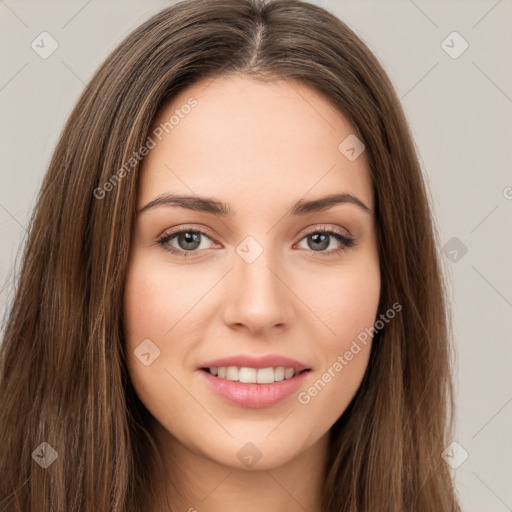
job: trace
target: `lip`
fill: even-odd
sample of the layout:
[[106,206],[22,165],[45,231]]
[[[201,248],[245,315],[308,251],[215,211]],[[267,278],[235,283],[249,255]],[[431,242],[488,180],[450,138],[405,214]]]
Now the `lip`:
[[267,355],[258,357],[247,355],[238,355],[217,359],[212,361],[208,361],[200,365],[198,369],[217,367],[226,367],[230,366],[255,368],[258,369],[272,367],[278,367],[293,368],[296,372],[312,368],[296,360],[287,357],[274,354]]
[[[237,381],[232,381],[214,376],[201,368],[197,370],[198,374],[204,379],[206,383],[215,393],[229,402],[236,405],[249,408],[262,408],[269,407],[280,402],[288,397],[298,390],[311,371],[305,371],[289,379],[268,384],[241,383]],[[267,367],[273,365],[259,366],[260,367]],[[277,366],[285,366],[280,364]]]

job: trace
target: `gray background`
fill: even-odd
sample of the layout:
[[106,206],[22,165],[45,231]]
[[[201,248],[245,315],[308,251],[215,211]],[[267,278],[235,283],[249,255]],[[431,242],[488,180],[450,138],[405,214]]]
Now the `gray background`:
[[[400,96],[415,140],[432,197],[432,206],[438,224],[453,310],[456,351],[457,429],[454,438],[470,456],[461,463],[461,448],[451,459],[455,478],[465,512],[503,512],[512,509],[512,439],[511,333],[512,321],[512,175],[511,171],[512,51],[512,4],[510,0],[450,1],[405,0],[395,1],[317,1],[351,26],[383,63]],[[135,26],[173,1],[42,1],[0,0],[0,130],[1,165],[0,180],[0,312],[4,311],[11,292],[15,265],[38,189],[62,127],[82,89],[105,57]],[[44,30],[58,42],[58,49],[44,60],[30,46]],[[444,50],[448,44],[452,53],[461,49],[461,40],[446,37],[456,30],[469,45],[466,51],[454,59]]]

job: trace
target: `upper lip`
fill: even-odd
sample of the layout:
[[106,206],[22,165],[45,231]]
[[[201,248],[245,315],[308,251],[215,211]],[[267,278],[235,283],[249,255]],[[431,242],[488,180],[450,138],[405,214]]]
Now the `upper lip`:
[[226,367],[230,366],[256,368],[257,369],[272,367],[279,367],[292,368],[296,371],[300,371],[311,368],[296,360],[284,356],[272,354],[258,357],[254,356],[241,354],[241,355],[230,356],[202,363],[199,368]]

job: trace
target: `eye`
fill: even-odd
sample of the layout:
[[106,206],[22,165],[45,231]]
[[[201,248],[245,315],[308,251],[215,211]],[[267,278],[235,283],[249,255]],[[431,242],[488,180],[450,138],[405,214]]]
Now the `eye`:
[[[212,240],[204,232],[196,229],[186,228],[166,234],[157,241],[157,244],[166,250],[172,253],[187,257],[189,253],[196,252],[196,249],[207,249],[202,242],[205,240]],[[179,246],[177,247],[170,242],[176,239],[175,243]]]
[[[324,229],[326,228],[317,228],[308,232],[302,240],[306,240],[307,245],[306,249],[309,249],[314,252],[326,253],[326,256],[335,255],[343,251],[348,247],[355,245],[355,239],[339,231]],[[339,247],[329,251],[324,251],[330,246],[333,239],[337,240]]]
[[[206,233],[198,229],[186,228],[167,233],[157,240],[157,244],[165,250],[174,254],[185,257],[197,252],[198,249],[205,249],[212,248],[202,242],[208,240],[213,241]],[[355,245],[355,239],[337,230],[329,230],[325,228],[317,228],[309,231],[300,241],[307,240],[307,245],[306,249],[329,256],[338,254],[347,248]],[[324,251],[330,246],[333,239],[338,242],[339,247],[329,251]]]

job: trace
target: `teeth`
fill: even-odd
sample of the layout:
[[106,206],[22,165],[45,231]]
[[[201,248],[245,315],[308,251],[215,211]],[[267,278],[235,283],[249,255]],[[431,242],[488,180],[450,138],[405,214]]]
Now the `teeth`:
[[239,379],[239,370],[237,367],[233,366],[229,366],[226,370],[226,380],[238,381]]
[[[236,368],[236,369],[238,373],[238,379],[235,380],[238,380],[244,383],[256,383],[257,381],[257,374],[258,370],[253,368],[243,367],[238,370],[238,368]],[[236,379],[231,379],[234,380]]]
[[292,377],[301,373],[291,368],[277,367],[275,368],[271,367],[258,369],[247,367],[242,367],[231,366],[227,367],[213,367],[208,369],[211,374],[220,378],[233,381],[238,381],[244,383],[251,383],[268,384],[292,378]]
[[285,376],[285,368],[281,367],[279,367],[274,370],[274,380],[276,381],[280,381],[284,380]]
[[[257,372],[257,378],[256,382],[258,383],[267,384],[275,382],[284,380],[285,373],[285,369],[283,367],[279,367],[275,368],[269,367],[270,368],[258,369]],[[294,372],[292,368],[292,377]]]
[[284,378],[287,379],[293,377],[294,373],[294,370],[291,368],[286,368],[284,374]]

